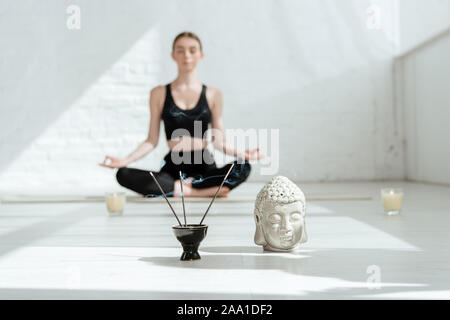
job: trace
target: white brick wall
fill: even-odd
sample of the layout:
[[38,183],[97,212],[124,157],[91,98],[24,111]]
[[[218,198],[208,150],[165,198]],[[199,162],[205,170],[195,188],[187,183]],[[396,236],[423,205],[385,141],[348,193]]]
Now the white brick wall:
[[[115,170],[98,166],[106,154],[123,157],[146,138],[149,120],[148,100],[149,96],[149,83],[154,83],[159,59],[158,34],[154,28],[140,38],[131,49],[107,70],[71,105],[32,142],[1,174],[0,187],[4,193],[40,191],[49,192],[53,187],[57,193],[65,193],[73,191],[78,193],[93,192],[97,193],[108,188],[121,189],[117,184],[114,177]],[[138,167],[154,169],[158,168],[158,158],[162,156],[164,149],[160,148],[149,156],[133,164]]]
[[[365,26],[365,8],[374,1],[349,0],[345,2],[331,1],[226,1],[134,1],[130,3],[103,0],[63,2],[54,0],[37,4],[32,1],[2,3],[0,27],[0,105],[0,193],[101,193],[106,190],[121,189],[115,180],[114,170],[98,166],[106,154],[121,157],[128,155],[147,135],[149,120],[148,98],[150,89],[159,84],[167,83],[176,77],[176,67],[169,55],[173,38],[179,31],[190,30],[198,33],[204,44],[205,60],[199,65],[198,76],[205,84],[219,87],[224,95],[225,128],[280,128],[280,173],[297,180],[324,181],[395,178],[403,178],[401,143],[402,129],[394,116],[392,84],[392,63],[393,49],[392,20],[379,31],[367,30]],[[167,149],[162,125],[160,145],[154,152],[130,166],[157,170]],[[81,7],[81,30],[67,31],[65,8],[72,3]],[[267,180],[255,165],[250,180]],[[379,1],[384,6],[389,6],[389,2]]]

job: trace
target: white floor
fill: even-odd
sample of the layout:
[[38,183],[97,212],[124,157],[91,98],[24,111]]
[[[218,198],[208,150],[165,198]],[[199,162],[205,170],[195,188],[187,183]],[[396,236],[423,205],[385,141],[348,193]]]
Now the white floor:
[[[307,204],[307,226],[309,241],[294,253],[267,253],[253,243],[254,228],[253,201],[238,199],[239,195],[253,196],[260,186],[248,183],[233,192],[230,197],[240,201],[219,201],[213,205],[205,221],[209,226],[207,238],[202,242],[200,253],[203,259],[193,262],[180,262],[181,247],[172,233],[171,226],[176,222],[165,202],[128,202],[123,217],[108,217],[104,202],[48,203],[1,203],[0,208],[0,299],[114,299],[118,298],[147,299],[312,299],[425,298],[450,299],[450,246],[449,241],[450,203],[450,187],[401,182],[379,183],[305,184],[301,186],[309,200]],[[379,197],[380,188],[387,185],[404,187],[406,196],[401,216],[389,217],[383,215]],[[187,203],[188,222],[197,223],[209,203],[197,201]],[[324,200],[327,194],[367,196],[357,200]],[[175,202],[174,207],[181,213],[181,202]]]

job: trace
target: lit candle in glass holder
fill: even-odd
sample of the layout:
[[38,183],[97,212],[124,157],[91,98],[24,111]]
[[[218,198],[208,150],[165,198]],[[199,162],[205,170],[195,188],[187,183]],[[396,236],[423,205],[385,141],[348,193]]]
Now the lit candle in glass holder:
[[126,196],[125,192],[107,192],[105,195],[106,205],[110,216],[119,216],[123,214],[123,211],[126,200]]
[[396,215],[400,213],[402,207],[404,195],[403,190],[399,188],[383,188],[381,191],[381,197],[385,213],[388,215]]

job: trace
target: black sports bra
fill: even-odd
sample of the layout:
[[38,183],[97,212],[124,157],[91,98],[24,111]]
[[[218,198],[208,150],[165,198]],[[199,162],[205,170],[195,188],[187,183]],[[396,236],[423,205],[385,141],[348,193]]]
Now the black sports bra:
[[200,97],[195,107],[194,108],[185,110],[178,107],[175,103],[171,94],[170,83],[166,85],[166,96],[161,117],[164,123],[166,138],[169,140],[181,136],[188,135],[200,138],[204,138],[204,134],[208,128],[208,125],[211,121],[211,112],[206,97],[206,87],[203,83]]

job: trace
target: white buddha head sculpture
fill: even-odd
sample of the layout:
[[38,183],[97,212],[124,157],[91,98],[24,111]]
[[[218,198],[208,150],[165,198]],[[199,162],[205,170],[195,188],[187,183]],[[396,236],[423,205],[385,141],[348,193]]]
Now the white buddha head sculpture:
[[254,238],[255,244],[264,246],[264,250],[273,251],[289,251],[295,248],[299,244],[307,241],[307,236],[305,222],[305,196],[299,187],[286,177],[282,176],[275,176],[261,189],[257,196],[255,203],[254,215],[256,226],[256,230]]

